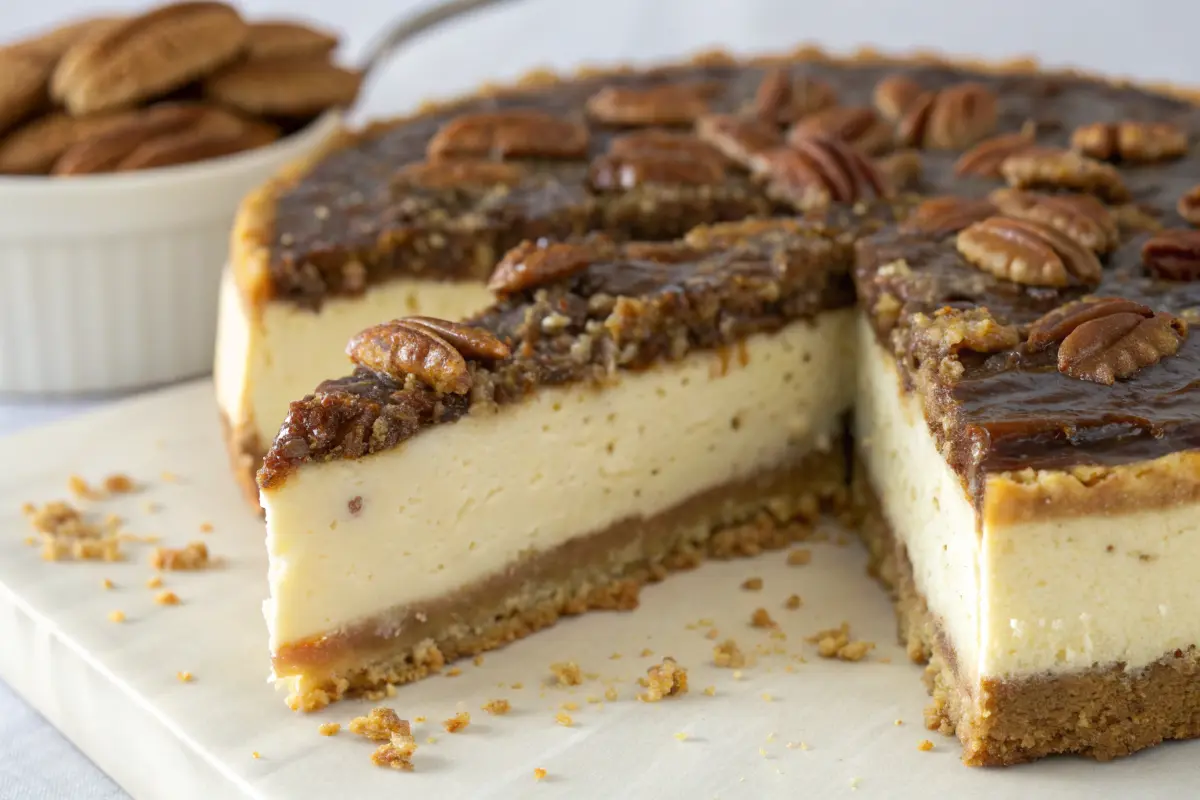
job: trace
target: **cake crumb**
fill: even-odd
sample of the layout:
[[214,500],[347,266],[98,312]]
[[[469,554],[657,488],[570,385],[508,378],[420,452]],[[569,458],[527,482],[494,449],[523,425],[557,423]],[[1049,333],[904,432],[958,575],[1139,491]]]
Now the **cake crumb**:
[[818,655],[823,658],[855,662],[862,660],[870,650],[874,649],[876,643],[851,639],[849,622],[843,622],[839,627],[822,630],[807,638],[808,642],[816,644],[818,648]]
[[204,522],[199,525],[199,531],[202,533],[210,533],[214,531],[214,526],[209,522]]
[[579,685],[583,682],[581,670],[577,663],[570,661],[565,662],[555,662],[550,665],[550,669],[556,679],[557,684],[561,686],[570,686]]
[[705,638],[710,640],[714,640],[719,637],[719,632],[717,628],[713,627],[708,630],[705,634]]
[[178,476],[174,473],[169,471],[163,471],[160,476],[162,481],[169,483],[177,483],[179,480]]
[[353,718],[348,726],[350,732],[364,737],[373,741],[386,741],[394,735],[411,736],[411,726],[407,720],[400,719],[394,710],[388,707],[375,707],[366,715]]
[[689,735],[685,732],[678,732],[674,734],[675,738],[680,741],[686,741]]
[[647,647],[642,649],[639,654],[640,657],[649,657],[654,655],[654,651]]
[[72,494],[81,499],[97,499],[100,495],[81,475],[73,474],[68,477],[68,489]]
[[573,718],[567,713],[560,711],[555,715],[555,721],[560,725],[567,727],[571,727],[573,724]]
[[179,598],[173,591],[164,591],[157,594],[154,599],[154,602],[159,605],[177,605],[181,602]]
[[757,628],[776,628],[776,622],[770,616],[766,609],[760,607],[755,610],[751,617],[751,626]]
[[414,765],[412,759],[417,747],[415,739],[409,734],[393,734],[388,741],[378,746],[371,756],[371,762],[377,766],[403,771],[414,771]]
[[124,494],[134,492],[137,488],[135,483],[128,475],[121,473],[115,473],[106,477],[103,484],[105,491],[111,494]]
[[44,560],[54,562],[71,559],[116,562],[123,557],[120,547],[122,537],[119,532],[120,519],[110,514],[101,524],[88,520],[81,511],[70,504],[62,501],[51,501],[39,507],[28,502],[21,507],[30,524],[38,534],[42,545],[41,556]]
[[546,769],[539,767],[533,770],[533,774],[535,781],[541,781],[545,779],[548,773]]
[[114,610],[109,613],[108,616],[109,621],[115,623],[122,623],[127,620],[124,612],[120,610]]
[[807,565],[811,562],[812,556],[812,551],[807,548],[798,548],[789,552],[786,561],[787,565],[792,566],[800,566]]
[[618,652],[613,652],[609,657],[610,660],[618,660],[622,658],[622,654]]
[[492,699],[482,706],[481,708],[491,715],[506,715],[511,709],[511,703],[506,699]]
[[146,583],[146,587],[152,589],[157,589],[162,587],[163,583],[161,576],[156,575],[148,579]]
[[470,723],[470,716],[469,712],[463,711],[448,719],[443,721],[443,726],[447,733],[455,734],[461,731],[467,727]]
[[785,600],[784,607],[789,610],[795,610],[800,608],[802,604],[802,598],[797,594],[792,594]]
[[195,679],[192,673],[188,671],[179,671],[176,675],[177,678],[180,682],[187,683],[191,682]]
[[418,724],[426,722],[426,717],[422,715],[420,716],[415,716],[413,720],[414,723]]
[[711,685],[706,687],[703,691],[704,694],[711,697],[716,695],[716,689],[715,685]]
[[462,673],[460,668],[456,667],[453,667],[445,672],[446,677],[451,678],[460,676]]
[[741,589],[748,591],[758,591],[762,589],[764,584],[762,578],[758,577],[752,577],[745,580],[741,585]]
[[513,682],[510,688],[514,690],[523,690],[523,682]]
[[919,751],[926,752],[930,751],[934,749],[934,743],[927,739],[923,739],[918,743],[917,748]]
[[252,757],[257,760],[262,758],[261,754],[257,751],[252,751]]
[[476,654],[472,660],[473,664],[478,667],[484,663],[484,656],[481,654]]
[[619,694],[615,687],[610,686],[605,690],[604,697],[609,702],[617,701]]
[[740,668],[745,666],[746,660],[744,655],[734,640],[728,639],[722,643],[717,645],[713,649],[713,662],[717,667],[728,668]]
[[592,695],[586,696],[586,702],[590,704],[598,704],[602,702],[602,698],[598,696]]
[[763,693],[761,696],[764,701],[769,702],[773,702],[773,696],[769,693]]
[[339,733],[341,729],[341,725],[336,722],[327,722],[318,726],[318,731],[321,735],[326,737],[333,736]]
[[429,745],[430,744],[436,743],[437,739],[435,736],[431,735],[427,737],[426,741]]
[[903,725],[903,720],[898,718],[899,719],[896,719],[894,723],[897,727]]
[[155,570],[199,570],[208,567],[210,563],[210,556],[206,545],[199,541],[194,541],[180,549],[161,547],[156,548],[151,552],[150,563]]
[[560,704],[560,708],[564,710],[570,711],[574,711],[579,709],[579,704],[575,702],[571,701],[567,701]]
[[644,702],[656,702],[668,697],[678,696],[688,692],[688,674],[687,669],[681,666],[672,658],[668,656],[663,658],[660,664],[648,668],[647,673],[646,692],[638,695],[639,699]]
[[110,590],[114,588],[114,584],[109,578],[104,578],[101,582],[101,588],[105,590]]

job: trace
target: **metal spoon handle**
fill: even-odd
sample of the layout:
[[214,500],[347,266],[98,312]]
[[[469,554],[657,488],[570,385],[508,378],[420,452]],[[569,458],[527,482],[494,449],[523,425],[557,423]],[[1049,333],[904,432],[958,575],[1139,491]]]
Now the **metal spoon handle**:
[[364,77],[368,77],[381,63],[386,62],[400,46],[447,21],[468,16],[477,11],[492,6],[497,6],[514,0],[448,0],[425,10],[399,20],[371,44],[362,69]]

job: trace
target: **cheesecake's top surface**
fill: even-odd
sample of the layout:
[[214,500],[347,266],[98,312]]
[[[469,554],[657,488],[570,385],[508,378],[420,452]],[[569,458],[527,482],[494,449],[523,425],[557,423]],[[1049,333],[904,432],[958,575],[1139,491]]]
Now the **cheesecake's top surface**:
[[[497,256],[525,239],[574,235],[597,230],[628,239],[670,239],[699,224],[765,214],[809,212],[833,199],[864,200],[900,187],[937,195],[959,185],[953,164],[964,147],[993,133],[1012,133],[1033,122],[1038,143],[1064,147],[1073,129],[1094,122],[1175,118],[1187,112],[1182,101],[1096,80],[1024,71],[985,73],[938,64],[839,60],[809,55],[788,60],[742,64],[720,59],[660,69],[597,74],[472,97],[396,123],[376,126],[330,153],[276,194],[265,227],[267,296],[317,307],[328,296],[360,293],[371,284],[403,274],[432,279],[486,279]],[[878,162],[884,185],[832,158],[819,144],[799,156],[779,148],[814,135],[842,136]],[[1137,201],[1154,193],[1165,170],[1151,167],[1128,179]],[[919,148],[920,179],[914,181],[890,155],[903,148]]]
[[[846,307],[854,301],[849,272],[852,247],[817,223],[781,219],[755,220],[696,228],[683,241],[616,243],[598,235],[569,243],[529,242],[507,254],[492,280],[498,302],[461,324],[416,317],[384,323],[361,333],[347,349],[357,366],[350,376],[324,382],[312,394],[293,403],[257,477],[261,488],[277,487],[295,467],[306,462],[357,458],[394,447],[428,427],[517,402],[539,388],[581,383],[603,387],[621,370],[641,370],[666,361],[676,361],[697,350],[718,351],[736,360],[738,343],[752,334],[773,332],[793,322],[809,319],[824,309]],[[868,222],[890,214],[889,206],[864,210],[859,219]]]

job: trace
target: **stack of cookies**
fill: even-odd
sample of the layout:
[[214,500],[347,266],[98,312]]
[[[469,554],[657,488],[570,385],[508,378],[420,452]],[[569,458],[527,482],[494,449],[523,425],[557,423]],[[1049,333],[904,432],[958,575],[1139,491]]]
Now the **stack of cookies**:
[[88,19],[67,24],[37,37],[0,47],[0,174],[49,175],[63,176],[139,170],[209,159],[259,147],[301,128],[330,108],[351,105],[359,90],[361,74],[331,61],[339,40],[327,32],[289,21],[247,22],[231,6],[218,2],[182,2],[162,6],[133,17]]

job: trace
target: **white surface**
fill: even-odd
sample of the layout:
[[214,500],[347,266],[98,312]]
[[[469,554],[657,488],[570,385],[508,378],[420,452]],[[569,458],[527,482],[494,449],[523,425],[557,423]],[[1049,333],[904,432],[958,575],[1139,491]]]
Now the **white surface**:
[[[545,767],[553,777],[535,790],[545,798],[851,796],[856,791],[891,797],[925,797],[931,785],[948,794],[1068,798],[1109,794],[1186,797],[1194,788],[1196,744],[1168,745],[1106,766],[1067,758],[1004,771],[962,768],[953,742],[922,730],[920,673],[892,643],[895,627],[885,595],[864,575],[864,557],[858,546],[815,545],[812,565],[787,568],[782,554],[708,565],[647,589],[638,612],[586,614],[486,657],[481,667],[465,664],[460,678],[437,677],[402,688],[388,703],[406,717],[424,715],[415,774],[398,774],[369,764],[370,744],[344,733],[329,740],[315,730],[320,721],[346,721],[371,703],[339,703],[317,715],[297,715],[266,682],[265,639],[258,606],[266,590],[260,521],[245,507],[223,465],[210,383],[201,382],[159,393],[4,442],[6,453],[21,453],[23,468],[0,479],[0,674],[138,798],[387,796],[514,797],[534,794],[533,768]],[[119,469],[147,482],[144,492],[102,505],[126,517],[131,531],[162,534],[171,544],[202,537],[225,565],[197,574],[168,573],[165,583],[184,600],[177,608],[153,605],[144,546],[131,545],[132,558],[120,564],[46,564],[23,542],[19,502],[63,496],[65,475],[85,464],[92,480]],[[757,606],[766,607],[786,632],[785,652],[807,656],[808,664],[783,655],[764,655],[739,679],[708,664],[712,642],[686,625],[707,617],[746,649],[776,643],[747,622]],[[691,694],[651,706],[633,700],[633,679],[665,653],[691,668]],[[881,644],[868,662],[854,664],[818,660],[803,636],[843,620],[851,622],[855,635]],[[604,694],[602,679],[568,691],[544,686],[550,663],[566,659],[616,682],[621,698],[598,709],[585,697]],[[473,725],[460,735],[445,735],[436,723],[461,709],[472,712]],[[478,706],[496,696],[511,699],[514,713],[490,718]],[[579,703],[573,728],[558,726],[552,719],[563,701]],[[765,579],[763,592],[742,592],[740,582],[754,574]],[[805,598],[804,609],[786,612],[781,603],[793,591]],[[116,607],[129,616],[120,626],[104,619]],[[915,749],[926,736],[938,745],[931,754]],[[177,682],[177,669],[195,673],[193,684]],[[177,484],[158,479],[164,469],[179,475]],[[106,593],[99,584],[106,576],[119,587]],[[142,510],[148,500],[162,505],[155,515]],[[215,532],[196,533],[209,520]],[[499,688],[518,680],[524,689]],[[637,657],[648,646],[656,656]]]

